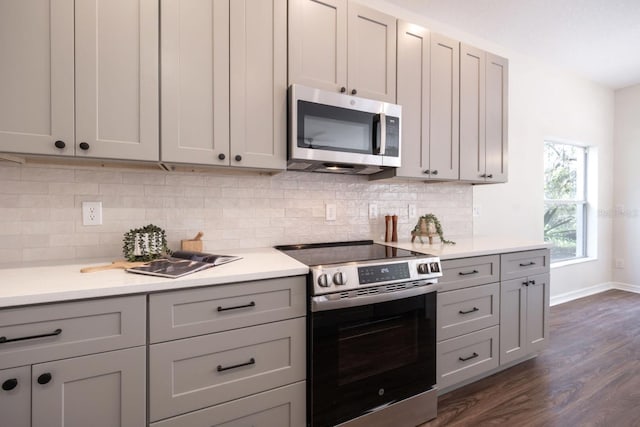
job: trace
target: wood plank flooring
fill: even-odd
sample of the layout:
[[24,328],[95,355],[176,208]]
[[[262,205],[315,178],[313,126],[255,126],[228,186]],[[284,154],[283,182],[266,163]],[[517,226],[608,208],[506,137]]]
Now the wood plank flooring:
[[439,397],[438,417],[420,427],[447,426],[550,426],[565,427],[602,426],[611,427],[640,426],[640,294],[612,290],[552,307],[550,319],[550,344],[538,357]]

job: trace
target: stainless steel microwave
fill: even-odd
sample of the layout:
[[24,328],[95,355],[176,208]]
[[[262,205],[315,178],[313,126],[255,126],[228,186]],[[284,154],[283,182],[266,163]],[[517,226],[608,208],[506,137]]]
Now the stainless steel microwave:
[[401,163],[401,106],[384,102],[331,92],[295,84],[289,87],[289,136],[287,169],[291,170],[351,174],[372,174],[391,167],[399,167]]

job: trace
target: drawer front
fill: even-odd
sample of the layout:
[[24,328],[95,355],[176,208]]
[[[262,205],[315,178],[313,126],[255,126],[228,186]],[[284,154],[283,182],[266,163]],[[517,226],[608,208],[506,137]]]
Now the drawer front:
[[500,255],[493,255],[491,256],[486,256],[466,258],[442,261],[443,275],[439,280],[441,287],[441,291],[447,291],[496,282],[500,280]]
[[549,272],[550,253],[548,249],[536,250],[503,254],[501,257],[501,277],[503,281],[531,275],[543,274]]
[[0,368],[5,368],[130,347],[144,345],[146,341],[146,305],[145,296],[126,297],[25,307],[0,310],[0,337],[5,337],[5,342],[0,343]]
[[499,360],[498,349],[499,327],[495,326],[490,328],[448,340],[437,343],[438,388],[443,389],[498,367]]
[[209,287],[208,288],[153,294],[149,298],[150,322],[150,342],[154,343],[217,332],[298,317],[305,315],[306,276],[297,276]]
[[0,405],[0,425],[15,427],[31,427],[31,366],[22,366],[24,367],[0,370]]
[[226,427],[244,427],[248,426],[259,427],[297,427],[305,425],[306,419],[306,382],[302,381],[297,383],[211,407],[151,424],[150,427],[211,427],[214,421],[216,426],[222,425]]
[[499,316],[500,283],[477,286],[465,289],[439,293],[437,300],[437,321],[438,325],[437,336],[439,341],[465,334],[499,324],[500,314]]
[[150,409],[150,421],[155,421],[225,402],[305,379],[306,360],[305,355],[305,331],[306,319],[302,317],[273,323],[186,339],[150,345],[149,357],[150,381],[149,387]]

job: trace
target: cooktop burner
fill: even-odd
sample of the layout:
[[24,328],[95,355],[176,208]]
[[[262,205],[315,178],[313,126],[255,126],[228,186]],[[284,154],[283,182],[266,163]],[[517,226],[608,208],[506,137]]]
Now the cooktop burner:
[[336,242],[293,245],[286,245],[276,246],[275,248],[284,252],[288,255],[308,266],[312,266],[364,261],[394,259],[421,256],[425,256],[419,253],[398,248],[390,247],[375,243],[371,240]]

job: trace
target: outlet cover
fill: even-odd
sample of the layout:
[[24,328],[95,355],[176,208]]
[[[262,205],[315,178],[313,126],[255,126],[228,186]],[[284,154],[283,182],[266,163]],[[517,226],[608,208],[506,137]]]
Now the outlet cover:
[[369,206],[369,219],[376,219],[378,216],[378,208],[377,204],[370,203]]
[[82,209],[83,225],[88,226],[102,225],[102,202],[82,202]]
[[331,203],[327,203],[325,206],[325,219],[328,221],[335,221],[337,217],[337,212],[336,204]]
[[408,218],[411,219],[416,218],[417,214],[417,209],[415,204],[409,204],[408,207]]

